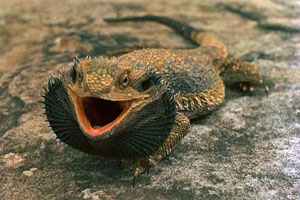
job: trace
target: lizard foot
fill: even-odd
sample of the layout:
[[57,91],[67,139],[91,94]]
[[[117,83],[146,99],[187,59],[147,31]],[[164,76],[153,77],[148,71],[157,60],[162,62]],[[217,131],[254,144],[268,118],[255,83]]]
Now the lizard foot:
[[238,86],[242,91],[246,93],[247,92],[253,93],[254,92],[256,88],[262,89],[264,90],[267,97],[268,97],[269,87],[262,82],[258,84],[254,84],[247,82],[242,82],[238,84]]
[[155,159],[151,157],[150,158],[139,160],[134,163],[133,169],[134,173],[133,182],[133,188],[135,187],[136,177],[137,177],[142,174],[146,172],[148,176],[150,168],[156,166],[158,163],[159,162]]

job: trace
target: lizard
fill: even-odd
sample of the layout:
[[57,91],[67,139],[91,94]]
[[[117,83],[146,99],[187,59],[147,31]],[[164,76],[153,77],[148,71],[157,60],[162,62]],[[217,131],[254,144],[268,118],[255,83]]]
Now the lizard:
[[136,50],[117,57],[99,57],[94,59],[87,57],[84,61],[76,58],[72,67],[61,72],[59,76],[50,77],[44,96],[45,112],[51,127],[58,139],[74,148],[89,154],[96,155],[112,159],[124,160],[133,162],[134,179],[143,172],[148,171],[149,167],[156,166],[158,162],[170,154],[182,138],[189,132],[191,119],[208,114],[219,107],[225,99],[225,85],[237,84],[245,91],[253,92],[256,88],[265,90],[268,95],[268,86],[264,84],[262,74],[259,67],[238,59],[228,58],[227,48],[223,42],[213,35],[203,30],[195,28],[185,23],[167,17],[148,15],[119,18],[104,19],[109,23],[114,23],[132,21],[153,21],[168,26],[187,39],[199,46],[193,49],[156,49],[152,48]]

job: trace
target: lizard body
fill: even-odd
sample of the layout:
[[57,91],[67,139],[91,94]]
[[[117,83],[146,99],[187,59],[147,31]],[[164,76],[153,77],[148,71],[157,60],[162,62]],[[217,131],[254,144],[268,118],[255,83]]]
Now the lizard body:
[[142,173],[151,165],[155,165],[172,151],[176,145],[188,132],[190,124],[190,119],[206,114],[221,105],[225,97],[225,86],[224,82],[230,84],[237,83],[241,85],[243,89],[252,91],[256,88],[263,88],[267,93],[268,89],[263,82],[261,73],[258,67],[240,60],[227,59],[227,50],[225,44],[213,36],[201,30],[196,29],[186,24],[166,17],[150,16],[107,19],[106,22],[139,21],[155,21],[167,25],[183,36],[201,46],[192,50],[146,49],[133,51],[118,57],[109,58],[87,59],[82,61],[76,60],[71,70],[63,72],[61,76],[50,78],[47,91],[45,95],[46,114],[51,127],[59,139],[75,148],[88,153],[115,159],[135,160],[135,177]]

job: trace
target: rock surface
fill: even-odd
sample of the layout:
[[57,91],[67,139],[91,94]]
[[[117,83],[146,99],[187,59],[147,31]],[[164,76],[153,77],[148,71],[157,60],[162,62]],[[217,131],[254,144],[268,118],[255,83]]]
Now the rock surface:
[[[124,199],[300,199],[300,46],[299,1],[273,0],[233,0],[229,1],[211,0],[174,0],[170,1],[158,0],[152,2],[132,0],[117,1],[41,0],[29,0],[25,2],[12,1],[1,1],[0,12],[0,195],[2,200],[27,199]],[[243,95],[233,89],[227,89],[227,99],[221,108],[206,117],[194,120],[190,133],[181,143],[172,155],[150,171],[150,176],[143,175],[137,179],[136,189],[131,187],[132,179],[128,171],[118,171],[118,163],[86,155],[70,148],[56,141],[54,136],[46,123],[40,96],[49,76],[68,64],[76,56],[80,57],[106,55],[110,52],[126,47],[133,48],[138,44],[147,47],[176,48],[190,48],[195,47],[164,26],[150,23],[127,23],[116,25],[105,24],[102,19],[106,17],[137,15],[145,14],[167,15],[212,32],[227,43],[231,56],[243,58],[260,66],[264,75],[266,83],[270,86],[270,93],[267,99],[262,92],[255,92],[252,96]],[[8,155],[17,155],[24,160],[15,168],[6,166]],[[27,177],[21,173],[34,167],[39,170],[28,171],[33,176]]]

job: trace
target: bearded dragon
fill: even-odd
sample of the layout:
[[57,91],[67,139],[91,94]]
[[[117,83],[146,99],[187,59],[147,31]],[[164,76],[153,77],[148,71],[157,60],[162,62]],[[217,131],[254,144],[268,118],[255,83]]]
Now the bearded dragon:
[[155,166],[162,159],[171,153],[180,140],[189,132],[190,119],[207,114],[221,105],[225,97],[225,84],[237,84],[245,91],[253,91],[257,87],[268,92],[268,88],[264,83],[259,67],[237,59],[227,59],[228,52],[225,44],[214,36],[202,30],[197,29],[184,23],[166,17],[154,16],[142,16],[111,19],[105,19],[106,22],[111,23],[130,21],[154,21],[170,27],[179,34],[199,45],[198,48],[187,50],[165,49],[143,49],[130,52],[119,57],[113,57],[109,58],[101,57],[93,59],[89,58],[81,61],[76,58],[72,69],[63,71],[59,77],[50,77],[44,98],[46,115],[52,129],[59,139],[74,148],[84,152],[112,159],[127,160],[132,160],[134,164],[134,178],[152,166]]

